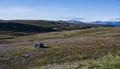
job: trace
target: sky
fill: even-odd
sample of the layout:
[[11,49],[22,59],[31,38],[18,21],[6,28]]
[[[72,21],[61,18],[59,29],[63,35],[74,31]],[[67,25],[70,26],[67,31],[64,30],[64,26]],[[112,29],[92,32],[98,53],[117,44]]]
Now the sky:
[[0,19],[3,19],[7,20],[12,19],[27,19],[44,20],[72,20],[89,21],[99,21],[99,20],[103,21],[116,20],[120,20],[120,0],[0,0]]

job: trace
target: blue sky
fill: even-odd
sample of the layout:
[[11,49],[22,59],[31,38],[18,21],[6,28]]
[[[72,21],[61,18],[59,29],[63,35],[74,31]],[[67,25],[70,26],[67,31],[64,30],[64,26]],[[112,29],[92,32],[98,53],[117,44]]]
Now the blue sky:
[[114,20],[119,20],[120,18],[120,0],[0,0],[0,19],[34,19],[51,20],[72,20],[70,19],[85,21],[94,21],[99,20],[103,21]]

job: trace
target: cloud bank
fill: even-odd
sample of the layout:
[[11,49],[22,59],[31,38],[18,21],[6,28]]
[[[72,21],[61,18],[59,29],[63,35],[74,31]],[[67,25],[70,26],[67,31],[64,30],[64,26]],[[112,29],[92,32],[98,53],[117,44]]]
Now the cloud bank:
[[37,8],[23,7],[6,7],[8,8],[3,7],[5,8],[0,8],[0,12],[1,18],[0,19],[43,19],[41,18],[45,19],[49,19],[53,17],[57,18],[60,13],[67,12],[68,10],[68,8],[56,7],[41,7]]

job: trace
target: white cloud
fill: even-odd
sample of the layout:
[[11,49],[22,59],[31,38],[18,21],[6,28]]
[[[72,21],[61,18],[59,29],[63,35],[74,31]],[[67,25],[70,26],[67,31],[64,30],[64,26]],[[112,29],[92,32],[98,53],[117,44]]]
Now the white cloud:
[[87,20],[84,18],[72,16],[60,16],[62,17],[58,17],[65,20],[76,20],[80,21],[83,20]]
[[67,11],[69,9],[67,8],[54,7],[44,7],[34,8],[30,8],[26,7],[28,8],[20,7],[9,7],[7,8],[0,8],[0,14],[25,14],[32,13],[36,13],[41,12],[39,13],[43,13],[47,12],[45,13],[56,11]]
[[120,18],[116,18],[116,20],[120,20]]
[[85,18],[81,18],[77,17],[72,19],[73,20],[79,20],[77,21],[82,20],[87,20]]
[[39,20],[41,16],[41,19],[43,15],[47,15],[48,14],[47,10],[43,9],[31,8],[15,7],[10,7],[8,8],[0,8],[0,19],[34,19],[39,18]]
[[32,9],[26,8],[18,8],[12,7],[14,8],[0,8],[0,14],[7,14],[5,15],[12,14],[25,14],[32,11]]
[[113,19],[116,21],[120,21],[120,18],[115,18],[117,19]]
[[6,7],[1,8],[0,6],[0,17],[1,15],[0,19],[17,19],[15,18],[19,19],[20,18],[25,19],[23,18],[28,19],[37,19],[35,18],[40,19],[38,18],[48,19],[53,18],[59,16],[60,13],[63,13],[68,11],[69,9],[68,8],[56,7],[40,7],[36,8],[35,6],[35,8],[29,7],[10,7],[4,8]]

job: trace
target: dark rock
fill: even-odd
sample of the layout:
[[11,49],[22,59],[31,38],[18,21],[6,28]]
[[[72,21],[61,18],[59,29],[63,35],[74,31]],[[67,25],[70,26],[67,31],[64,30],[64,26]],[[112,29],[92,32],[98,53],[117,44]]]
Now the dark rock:
[[35,48],[49,48],[46,46],[42,43],[38,44],[35,44]]

